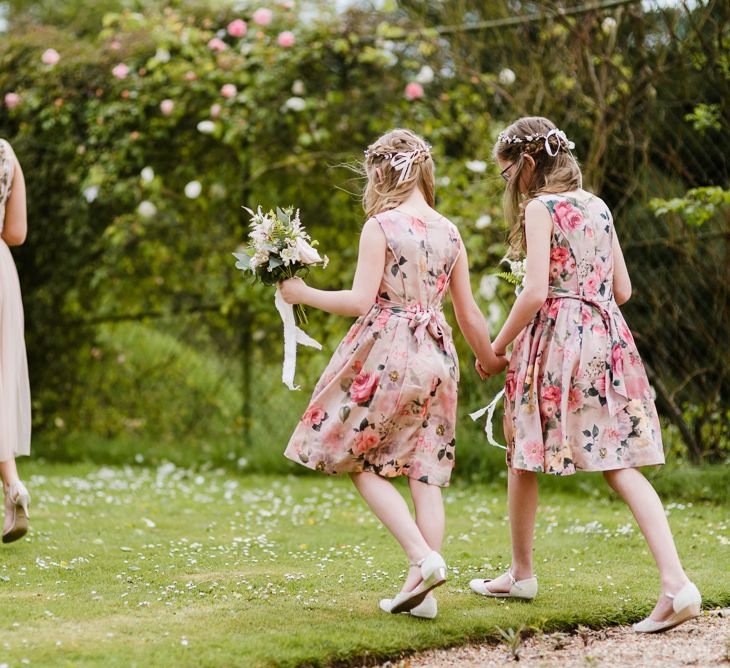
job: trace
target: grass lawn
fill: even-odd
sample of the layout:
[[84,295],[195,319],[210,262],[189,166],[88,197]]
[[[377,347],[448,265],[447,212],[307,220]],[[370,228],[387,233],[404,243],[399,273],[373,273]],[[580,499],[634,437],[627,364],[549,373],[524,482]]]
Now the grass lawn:
[[[394,541],[367,510],[348,480],[312,475],[300,477],[237,476],[221,472],[199,473],[167,465],[156,468],[21,463],[34,500],[29,539],[0,547],[0,665],[15,666],[276,666],[314,665],[396,655],[404,651],[497,637],[497,628],[532,626],[547,630],[571,627],[581,623],[593,626],[634,621],[649,613],[659,589],[651,559],[626,507],[593,484],[562,489],[559,481],[550,481],[541,497],[536,554],[541,591],[534,603],[487,601],[468,593],[468,580],[480,573],[499,573],[509,562],[504,480],[485,486],[458,484],[445,491],[448,525],[444,554],[451,568],[451,580],[438,591],[440,614],[434,622],[380,613],[378,599],[397,592],[406,564]],[[730,604],[730,585],[725,572],[730,559],[730,506],[698,502],[666,503],[686,569],[704,593],[706,607]]]

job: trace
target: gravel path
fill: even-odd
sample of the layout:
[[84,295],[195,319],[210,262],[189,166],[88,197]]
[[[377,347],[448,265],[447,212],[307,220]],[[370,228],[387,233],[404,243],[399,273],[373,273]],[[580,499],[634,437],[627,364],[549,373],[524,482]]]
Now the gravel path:
[[[514,665],[527,668],[565,668],[608,667],[613,668],[654,666],[660,668],[687,666],[705,667],[730,666],[730,608],[708,612],[666,633],[638,636],[628,627],[618,627],[595,631],[586,629],[572,634],[554,633],[532,636],[519,645],[519,660]],[[512,662],[511,653],[506,643],[498,645],[471,645],[442,650],[431,650],[399,661],[382,664],[381,668],[486,668],[506,665]]]

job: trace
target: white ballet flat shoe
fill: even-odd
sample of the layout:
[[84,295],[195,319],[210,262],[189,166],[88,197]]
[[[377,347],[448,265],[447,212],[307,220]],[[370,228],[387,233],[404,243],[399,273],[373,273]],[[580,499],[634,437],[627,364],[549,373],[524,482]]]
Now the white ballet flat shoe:
[[[430,591],[443,584],[446,580],[446,565],[441,555],[437,551],[431,551],[424,559],[410,565],[420,567],[422,580],[415,588],[407,592],[400,592],[392,599],[383,599],[390,602],[390,609],[385,611],[395,614],[411,611],[422,603]],[[383,606],[381,600],[381,610]]]
[[[437,615],[438,611],[436,599],[432,597],[429,597],[424,599],[422,603],[409,610],[404,612],[403,614],[409,614],[415,617],[427,619],[434,619]],[[390,613],[393,606],[393,599],[382,599],[379,605],[380,609],[386,612]]]
[[536,597],[538,590],[537,576],[522,580],[516,581],[510,569],[507,573],[510,579],[511,585],[509,592],[493,592],[488,589],[486,585],[493,580],[477,579],[470,580],[470,588],[477,594],[488,597],[501,598],[514,598],[527,600],[531,600]]
[[22,480],[11,484],[5,492],[4,501],[4,519],[2,537],[2,543],[9,543],[17,540],[24,536],[28,530],[30,495]]
[[701,614],[701,595],[695,584],[690,582],[674,595],[666,593],[666,596],[672,599],[673,613],[665,620],[661,621],[657,621],[647,618],[633,625],[633,631],[637,633],[655,633],[664,631],[672,628],[688,620],[696,617]]

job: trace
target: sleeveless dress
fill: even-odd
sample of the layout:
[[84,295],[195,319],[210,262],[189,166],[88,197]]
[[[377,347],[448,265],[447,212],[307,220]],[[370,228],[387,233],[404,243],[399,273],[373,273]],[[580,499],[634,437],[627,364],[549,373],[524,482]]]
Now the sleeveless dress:
[[516,339],[505,381],[505,410],[504,425],[507,442],[507,465],[513,469],[567,475],[579,471],[602,471],[664,463],[661,431],[651,389],[632,335],[613,296],[613,263],[612,242],[614,231],[611,213],[603,201],[589,193],[578,192],[573,195],[543,195],[538,198],[548,208],[553,221],[548,298],[534,319]]
[[[5,461],[21,455],[29,455],[31,435],[30,395],[24,336],[24,316],[18,277],[14,262],[6,242],[0,238],[0,461]],[[3,231],[6,204],[11,191],[13,172],[13,153],[9,144],[0,138],[0,235]]]
[[394,210],[374,216],[387,239],[386,262],[376,302],[367,314],[357,319],[337,349],[315,388],[308,407],[295,430],[285,451],[285,456],[307,467],[329,474],[371,471],[385,477],[405,475],[429,484],[447,487],[454,463],[457,390],[459,368],[451,330],[444,317],[441,305],[448,290],[451,273],[461,250],[462,242],[457,228],[445,218],[426,222]]

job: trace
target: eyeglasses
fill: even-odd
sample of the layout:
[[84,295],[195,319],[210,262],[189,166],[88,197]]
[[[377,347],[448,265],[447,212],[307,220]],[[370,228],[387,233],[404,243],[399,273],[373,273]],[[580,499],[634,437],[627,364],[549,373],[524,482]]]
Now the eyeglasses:
[[500,175],[505,182],[509,182],[510,178],[511,178],[509,174],[506,173],[513,167],[515,163],[513,163],[515,162],[511,163],[504,169],[500,172]]

